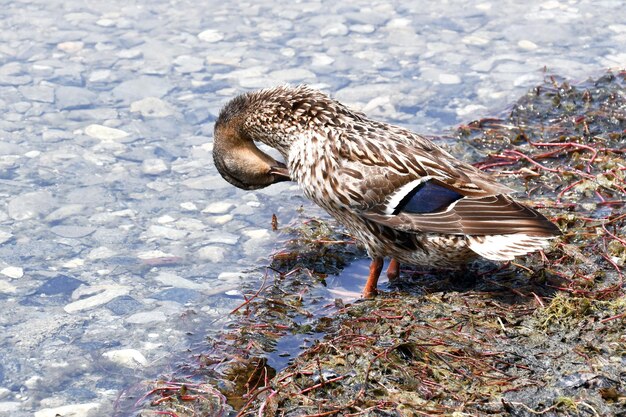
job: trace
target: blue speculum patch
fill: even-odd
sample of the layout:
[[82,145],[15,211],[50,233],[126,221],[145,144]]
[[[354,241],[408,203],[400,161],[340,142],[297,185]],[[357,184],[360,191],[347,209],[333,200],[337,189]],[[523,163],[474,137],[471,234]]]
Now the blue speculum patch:
[[463,195],[444,187],[429,181],[419,185],[410,192],[400,201],[393,214],[406,213],[422,214],[427,213],[431,213],[443,210],[454,202],[463,197]]

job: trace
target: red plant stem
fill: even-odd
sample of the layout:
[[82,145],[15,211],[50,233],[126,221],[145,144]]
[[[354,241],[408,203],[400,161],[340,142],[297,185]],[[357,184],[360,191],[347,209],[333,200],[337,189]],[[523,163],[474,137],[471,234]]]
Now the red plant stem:
[[600,320],[600,323],[605,323],[614,320],[626,317],[626,312],[619,314]]
[[583,182],[585,180],[581,179],[572,183],[562,190],[557,196],[556,202],[559,203],[561,202],[561,199],[564,194],[565,193],[577,185]]
[[617,236],[611,232],[607,229],[605,224],[603,222],[602,226],[603,230],[610,236],[616,240],[621,244],[626,247],[626,240],[623,239]]
[[518,151],[514,150],[506,150],[503,152],[515,155],[527,160],[527,161],[543,170],[550,172],[556,173],[560,173],[561,171],[557,169],[551,168],[546,167],[540,164],[533,159],[526,155]]
[[267,270],[264,276],[263,281],[260,287],[252,297],[248,298],[246,298],[244,302],[236,308],[230,312],[230,314],[234,314],[235,313],[243,307],[247,305],[258,296],[261,292],[261,291],[265,289],[265,284],[267,280],[268,275]]
[[583,149],[587,150],[593,153],[592,157],[587,165],[587,173],[591,172],[591,166],[595,160],[597,156],[598,151],[592,147],[588,145],[580,144],[572,142],[563,142],[559,143],[557,142],[553,143],[537,142],[533,142],[529,140],[528,143],[532,146],[538,147],[541,146],[545,146],[547,147],[552,146],[571,147]]
[[305,393],[316,389],[328,384],[341,380],[345,378],[345,374],[334,378],[323,381],[317,384],[302,390],[298,394],[301,395]]

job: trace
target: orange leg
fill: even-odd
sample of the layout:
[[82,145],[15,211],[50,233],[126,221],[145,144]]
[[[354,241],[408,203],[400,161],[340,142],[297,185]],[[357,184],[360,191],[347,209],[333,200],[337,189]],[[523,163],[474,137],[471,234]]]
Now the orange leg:
[[392,281],[399,277],[400,269],[400,265],[398,261],[394,258],[391,258],[387,271],[387,276],[391,282]]
[[372,259],[372,261],[369,270],[370,271],[369,276],[364,288],[363,293],[363,298],[374,298],[377,294],[377,283],[384,264],[384,258],[380,257],[376,257]]

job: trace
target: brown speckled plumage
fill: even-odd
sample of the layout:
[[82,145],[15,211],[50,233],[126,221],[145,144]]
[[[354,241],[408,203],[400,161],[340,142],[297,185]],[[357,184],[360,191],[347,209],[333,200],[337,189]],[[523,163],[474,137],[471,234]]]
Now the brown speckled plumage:
[[[461,264],[478,254],[493,260],[505,260],[540,249],[552,238],[560,233],[554,225],[538,212],[515,201],[507,195],[512,191],[470,165],[456,159],[425,138],[403,128],[368,119],[365,115],[351,110],[320,92],[305,86],[291,87],[284,86],[240,95],[225,106],[216,122],[214,158],[219,171],[227,180],[241,188],[258,188],[290,177],[299,184],[306,196],[322,207],[344,225],[365,246],[373,260],[371,276],[365,289],[365,296],[374,295],[383,257],[392,257],[399,261],[412,264],[450,267]],[[286,168],[254,147],[255,140],[278,150],[286,161]]]

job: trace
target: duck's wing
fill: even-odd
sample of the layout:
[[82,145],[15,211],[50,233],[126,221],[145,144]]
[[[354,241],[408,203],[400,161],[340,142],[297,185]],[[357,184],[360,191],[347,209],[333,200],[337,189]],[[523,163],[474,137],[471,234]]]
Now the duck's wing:
[[540,213],[513,200],[507,194],[513,190],[498,183],[477,169],[456,159],[424,138],[398,128],[394,131],[387,130],[385,140],[370,137],[367,141],[356,137],[341,144],[341,166],[337,172],[337,182],[342,185],[344,201],[350,209],[365,218],[394,229],[407,232],[434,233],[481,236],[522,233],[534,236],[553,236],[559,233],[557,228]]

